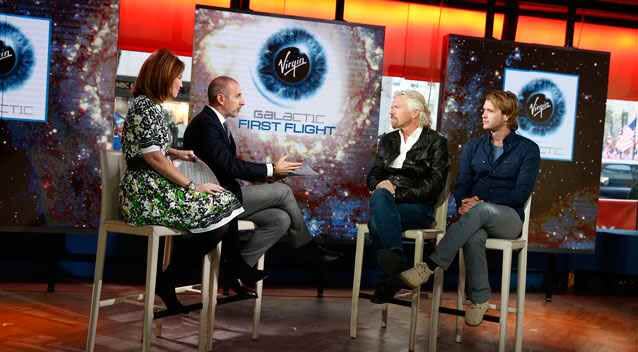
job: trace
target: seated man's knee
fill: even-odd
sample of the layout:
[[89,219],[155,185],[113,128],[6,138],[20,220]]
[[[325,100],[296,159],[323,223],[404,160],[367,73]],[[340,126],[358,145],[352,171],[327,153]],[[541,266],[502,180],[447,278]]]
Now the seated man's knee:
[[471,208],[468,212],[468,214],[471,214],[481,216],[490,216],[495,214],[496,212],[496,208],[495,210],[494,204],[488,202],[482,201],[481,201]]
[[294,199],[294,194],[291,189],[287,184],[280,182],[274,182],[276,183],[272,183],[273,191],[276,194],[280,197],[285,199],[286,198],[290,198]]
[[280,209],[270,209],[268,218],[269,226],[281,228],[285,232],[290,228],[291,222],[290,215],[289,217],[288,213]]
[[388,190],[381,188],[380,189],[376,189],[372,194],[369,201],[370,205],[371,208],[379,205],[380,204],[385,203],[389,201],[394,201],[394,198],[392,194]]

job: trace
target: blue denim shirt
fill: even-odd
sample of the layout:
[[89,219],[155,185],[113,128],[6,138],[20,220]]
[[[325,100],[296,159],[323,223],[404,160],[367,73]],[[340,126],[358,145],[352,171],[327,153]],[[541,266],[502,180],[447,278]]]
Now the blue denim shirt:
[[523,220],[524,216],[523,207],[534,188],[540,165],[540,151],[538,145],[529,139],[512,132],[504,138],[503,146],[504,150],[502,155],[497,160],[493,160],[493,151],[491,135],[489,134],[471,140],[463,146],[460,160],[459,173],[453,195],[457,204],[461,204],[461,200],[469,197],[476,196],[481,200],[501,205],[512,207]]

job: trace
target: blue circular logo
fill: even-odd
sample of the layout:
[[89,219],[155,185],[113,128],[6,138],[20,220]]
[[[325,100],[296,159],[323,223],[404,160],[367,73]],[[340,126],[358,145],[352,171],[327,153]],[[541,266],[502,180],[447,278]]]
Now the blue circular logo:
[[260,84],[261,92],[269,99],[298,101],[312,96],[323,85],[327,68],[327,61],[324,49],[314,37],[304,29],[296,28],[288,28],[280,31],[269,37],[260,51],[256,71],[257,79]]
[[559,128],[564,118],[565,110],[565,99],[560,89],[555,83],[548,79],[535,79],[526,84],[522,89],[519,95],[519,102],[522,108],[518,122],[521,130],[526,131],[539,136],[544,136],[552,133]]
[[32,74],[35,58],[32,45],[28,38],[18,29],[10,23],[0,23],[0,91],[3,92],[21,87],[28,79]]

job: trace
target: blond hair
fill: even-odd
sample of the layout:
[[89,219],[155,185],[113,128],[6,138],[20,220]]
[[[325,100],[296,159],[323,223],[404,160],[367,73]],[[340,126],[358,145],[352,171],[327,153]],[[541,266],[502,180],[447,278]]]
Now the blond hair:
[[518,105],[518,99],[516,95],[510,91],[492,90],[487,93],[484,100],[489,100],[496,108],[500,110],[502,114],[507,116],[506,123],[507,127],[512,131],[516,131],[518,128],[518,123],[517,121],[519,108]]

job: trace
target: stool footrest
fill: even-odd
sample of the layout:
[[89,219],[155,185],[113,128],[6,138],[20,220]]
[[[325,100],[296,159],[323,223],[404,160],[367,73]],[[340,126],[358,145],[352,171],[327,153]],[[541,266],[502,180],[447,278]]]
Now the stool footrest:
[[[411,307],[412,303],[411,301],[392,298],[391,300],[387,300],[385,303],[398,305],[407,307]],[[360,293],[359,296],[360,298],[371,299],[375,296],[374,295],[369,293]]]
[[154,320],[171,316],[183,314],[186,314],[193,311],[201,310],[202,308],[202,304],[200,303],[193,303],[195,304],[186,305],[182,308],[184,309],[176,310],[171,310],[165,309],[154,313],[153,320]]
[[[440,307],[439,310],[440,313],[459,316],[463,316],[465,315],[465,311],[446,307]],[[500,322],[500,318],[497,316],[489,315],[485,314],[483,320],[498,323]]]
[[245,295],[235,294],[233,295],[225,296],[217,298],[217,305],[221,305],[240,301],[247,300],[255,299],[259,298],[255,295]]

